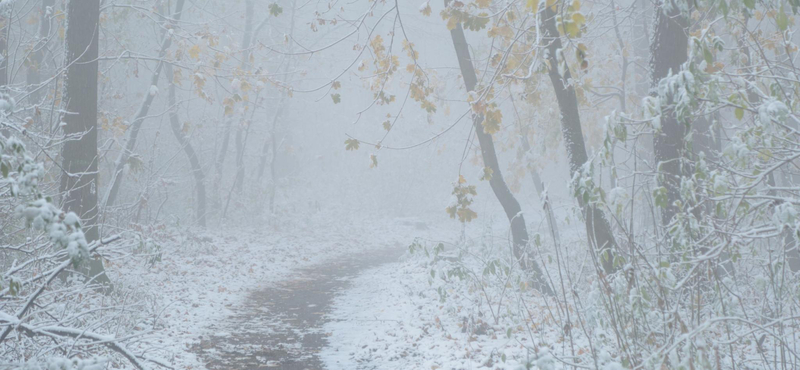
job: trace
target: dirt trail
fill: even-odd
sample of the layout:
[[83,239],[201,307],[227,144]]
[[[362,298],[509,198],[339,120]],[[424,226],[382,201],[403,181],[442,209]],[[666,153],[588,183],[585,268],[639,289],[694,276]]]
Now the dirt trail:
[[325,323],[333,298],[349,285],[349,279],[367,269],[398,260],[404,250],[401,246],[388,249],[369,251],[362,254],[299,270],[293,278],[251,293],[244,303],[235,308],[232,316],[210,327],[215,335],[203,337],[193,349],[203,360],[209,370],[236,369],[284,369],[288,370],[325,369],[317,355],[327,344],[327,334],[320,329]]

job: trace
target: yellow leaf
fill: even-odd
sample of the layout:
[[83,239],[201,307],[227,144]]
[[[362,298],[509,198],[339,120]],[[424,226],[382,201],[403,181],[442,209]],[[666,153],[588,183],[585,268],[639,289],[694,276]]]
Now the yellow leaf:
[[199,55],[201,51],[200,46],[196,44],[190,48],[188,52],[191,58],[196,59],[198,59]]
[[447,29],[451,31],[456,28],[456,27],[458,23],[455,18],[456,17],[450,17],[447,22]]
[[572,18],[573,22],[579,27],[585,24],[586,20],[583,14],[576,12],[577,13],[573,13]]
[[577,24],[573,23],[574,22],[571,22],[567,23],[565,28],[570,37],[578,37],[580,32],[580,29]]
[[[538,11],[539,1],[540,0],[527,0],[526,8],[528,8],[531,12],[535,13]],[[549,0],[548,0],[548,4],[549,2]]]

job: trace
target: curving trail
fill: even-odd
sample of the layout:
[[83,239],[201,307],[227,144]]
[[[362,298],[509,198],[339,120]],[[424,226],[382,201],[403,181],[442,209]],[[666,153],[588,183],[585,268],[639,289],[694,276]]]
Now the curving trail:
[[371,250],[358,255],[298,270],[293,279],[280,282],[269,287],[252,292],[244,302],[234,309],[235,313],[224,320],[210,326],[213,335],[202,337],[200,343],[192,347],[210,370],[235,369],[284,369],[288,370],[323,369],[318,353],[328,345],[327,334],[320,329],[328,321],[326,314],[330,311],[332,299],[350,284],[349,280],[367,269],[398,260],[405,250],[401,246],[387,249]]

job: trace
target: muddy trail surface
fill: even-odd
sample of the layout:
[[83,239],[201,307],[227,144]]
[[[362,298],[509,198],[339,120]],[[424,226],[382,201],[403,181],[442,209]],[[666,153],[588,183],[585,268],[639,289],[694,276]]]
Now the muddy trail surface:
[[393,248],[374,250],[327,263],[298,270],[292,278],[252,292],[243,303],[233,308],[234,314],[210,327],[212,335],[204,335],[193,349],[203,360],[209,370],[236,369],[284,369],[288,370],[321,369],[325,368],[317,354],[327,345],[328,334],[320,330],[327,321],[326,315],[330,310],[334,297],[348,287],[350,279],[365,270],[399,260],[405,249],[398,246]]

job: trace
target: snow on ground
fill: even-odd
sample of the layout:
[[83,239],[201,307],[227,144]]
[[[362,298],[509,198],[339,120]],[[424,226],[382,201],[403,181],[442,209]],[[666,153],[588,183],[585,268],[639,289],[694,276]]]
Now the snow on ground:
[[[472,239],[468,252],[463,260],[455,261],[453,245],[449,245],[443,259],[420,253],[410,253],[400,262],[381,266],[367,271],[352,281],[351,288],[334,300],[333,309],[323,331],[329,334],[329,346],[320,355],[328,369],[459,369],[524,369],[532,367],[544,369],[561,368],[554,354],[561,358],[588,353],[588,344],[576,335],[572,344],[557,322],[552,303],[530,289],[520,291],[501,276],[496,276],[488,270],[482,256],[497,255],[497,250],[485,250],[487,243]],[[458,266],[470,269],[469,275],[483,283],[482,287],[443,273]],[[574,232],[570,238],[579,240],[580,232]],[[577,255],[572,258],[578,262],[581,257]]]
[[417,219],[391,219],[345,217],[338,214],[338,220],[347,218],[350,222],[324,222],[332,216],[319,214],[295,223],[284,222],[280,227],[267,227],[257,230],[243,228],[227,230],[223,232],[161,231],[152,232],[154,241],[159,244],[160,260],[150,265],[124,266],[129,260],[111,264],[112,279],[131,291],[153,292],[150,316],[155,314],[153,330],[147,334],[143,346],[134,350],[149,350],[150,356],[167,361],[177,369],[204,369],[203,361],[190,351],[191,347],[198,343],[201,335],[209,334],[209,325],[230,316],[232,307],[244,300],[249,292],[289,277],[295,270],[368,249],[406,245],[417,235],[429,232],[427,224]]
[[507,337],[505,328],[500,325],[492,325],[490,318],[483,316],[488,321],[472,322],[461,313],[469,309],[462,297],[456,296],[442,304],[435,290],[429,287],[428,279],[430,275],[424,263],[416,258],[404,262],[388,265],[368,271],[353,281],[353,288],[336,300],[330,321],[323,330],[332,334],[329,339],[330,346],[320,354],[328,369],[439,369],[516,368],[522,365],[517,357],[525,357],[524,345],[528,338]]

